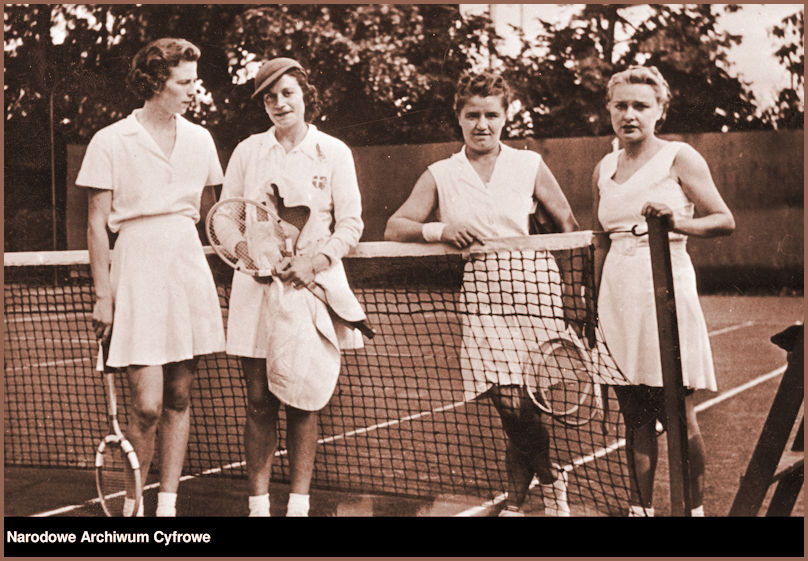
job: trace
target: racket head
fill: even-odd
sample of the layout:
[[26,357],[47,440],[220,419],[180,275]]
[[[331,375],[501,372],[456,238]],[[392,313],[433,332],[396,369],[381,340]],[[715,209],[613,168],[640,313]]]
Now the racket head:
[[525,370],[524,377],[525,387],[532,401],[541,410],[567,425],[578,426],[588,423],[601,408],[600,399],[600,387],[595,382],[592,375],[593,363],[583,344],[571,337],[557,337],[544,342],[540,345],[538,351],[532,354],[532,361]]
[[[133,448],[129,442],[114,433],[105,437],[100,443],[97,449],[95,462],[96,474],[96,485],[100,504],[106,516],[111,517],[128,517],[135,516],[139,508],[142,497],[142,485],[139,465]],[[124,511],[125,499],[128,496],[135,500],[133,506],[128,513]]]
[[[234,269],[255,277],[274,277],[276,273],[294,253],[301,227],[307,222],[310,210],[306,207],[284,207],[288,218],[299,223],[297,227],[280,217],[273,206],[244,198],[229,198],[217,202],[208,213],[206,220],[206,232],[210,245],[219,258]],[[364,319],[350,324],[370,340],[375,336],[375,332]],[[306,287],[314,296],[330,307],[324,289],[316,284]],[[276,200],[281,201],[276,184],[271,184]],[[290,216],[297,213],[299,217]]]
[[228,198],[218,202],[209,210],[205,223],[206,235],[211,246],[219,258],[234,269],[246,274],[257,277],[270,277],[294,251],[294,244],[300,232],[297,228],[281,220],[274,208],[268,204],[262,204],[246,198]]

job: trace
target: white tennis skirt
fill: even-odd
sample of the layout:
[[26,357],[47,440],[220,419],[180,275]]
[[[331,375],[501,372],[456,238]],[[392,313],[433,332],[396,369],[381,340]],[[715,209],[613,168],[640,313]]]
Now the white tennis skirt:
[[[548,251],[525,251],[490,255],[469,261],[465,264],[460,306],[462,314],[462,343],[460,360],[465,399],[469,400],[486,391],[493,385],[522,385],[525,369],[536,361],[541,343],[566,335],[561,287],[561,278],[557,264]],[[503,266],[503,258],[507,263],[514,258],[520,265],[512,269]]]
[[115,305],[113,328],[108,364],[114,368],[132,365],[159,365],[191,359],[196,356],[223,351],[225,346],[222,314],[213,278],[193,221],[187,217],[176,215],[158,215],[123,222],[112,256],[111,275]]
[[[598,301],[598,314],[606,342],[617,365],[631,383],[659,387],[663,386],[656,311],[655,295],[648,242],[621,235],[613,239],[604,264]],[[670,249],[683,382],[686,387],[716,391],[717,386],[708,331],[699,300],[695,274],[684,240],[671,240]]]

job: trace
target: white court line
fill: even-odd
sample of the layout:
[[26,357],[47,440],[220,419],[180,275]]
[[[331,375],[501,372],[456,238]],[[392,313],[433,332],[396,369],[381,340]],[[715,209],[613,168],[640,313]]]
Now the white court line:
[[[737,387],[727,391],[712,399],[701,403],[694,408],[697,413],[706,409],[770,379],[785,372],[785,365],[776,369]],[[570,471],[576,466],[583,465],[608,454],[625,446],[625,439],[619,439],[608,446],[586,456],[574,459],[571,464],[561,467],[565,471]],[[508,493],[502,493],[478,506],[467,509],[453,516],[457,517],[475,516],[485,512],[504,501]],[[747,321],[742,323],[715,330],[708,333],[710,337],[720,335],[754,325],[755,321]],[[531,489],[540,483],[535,477],[530,484]]]
[[725,392],[722,393],[714,398],[705,401],[695,406],[694,411],[700,412],[728,399],[744,391],[778,376],[785,372],[787,365],[783,365],[775,369],[752,380]]
[[18,367],[13,368],[11,371],[14,372],[19,372],[41,367],[61,366],[72,365],[82,362],[89,362],[92,360],[88,358],[75,358],[77,359],[72,359],[53,361]]
[[715,330],[708,333],[710,337],[719,335],[723,334],[740,329],[748,327],[755,325],[755,321],[747,321],[745,322],[724,328]]
[[[787,366],[783,365],[748,382],[721,394],[715,398],[701,403],[694,408],[696,412],[700,412],[728,399],[740,393],[780,375],[784,372]],[[572,463],[561,467],[566,471],[572,471],[574,467],[583,465],[604,456],[625,446],[625,439],[619,439],[608,446],[586,456],[574,459]],[[454,515],[456,517],[464,517],[480,515],[504,501],[507,497],[507,493],[502,493],[482,504],[468,509]],[[535,477],[530,485],[531,490],[539,483]]]
[[[318,440],[318,444],[330,443],[353,436],[368,433],[380,429],[418,419],[427,416],[457,408],[466,404],[465,400],[428,411],[424,411],[402,418],[385,422],[340,434],[324,438]],[[99,498],[95,497],[80,504],[70,505],[56,509],[32,515],[32,517],[47,517],[65,513],[101,502]],[[206,470],[195,474],[183,475],[179,481],[185,481],[203,476],[221,473],[227,470],[243,467],[246,462],[241,461]],[[159,487],[159,482],[144,486],[144,491]],[[283,449],[275,452],[276,457],[286,456],[287,450]],[[120,495],[121,492],[110,496]]]
[[[340,434],[317,440],[319,444],[334,442],[353,436],[367,433],[424,417],[454,409],[465,405],[467,401],[460,401],[428,411],[424,411],[402,418],[385,422]],[[724,393],[712,400],[703,403],[696,407],[697,412],[765,381],[785,371],[785,365],[777,369],[734,389]],[[625,440],[621,439],[589,455],[573,460],[572,464],[562,467],[567,471],[572,470],[575,465],[583,465],[604,456],[625,445]],[[180,481],[184,481],[207,475],[222,473],[227,470],[239,468],[245,465],[244,460],[215,468],[211,468],[198,473],[182,476]],[[97,503],[100,500],[96,497],[81,504],[65,506],[61,508],[32,515],[34,517],[44,517],[62,514]],[[473,516],[503,501],[506,495],[502,494],[480,505],[454,515],[458,517],[463,516]],[[754,322],[749,321],[711,332],[710,336],[718,335],[753,325]],[[144,491],[158,487],[159,483],[153,483],[144,487]],[[286,450],[276,451],[275,456],[279,457],[286,454]],[[532,487],[538,482],[535,478],[530,487]]]

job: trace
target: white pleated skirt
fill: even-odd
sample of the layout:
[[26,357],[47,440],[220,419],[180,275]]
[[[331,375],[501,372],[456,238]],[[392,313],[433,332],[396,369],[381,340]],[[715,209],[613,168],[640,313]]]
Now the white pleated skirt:
[[[502,265],[503,255],[495,254],[468,261],[464,267],[463,288],[461,293],[462,343],[460,358],[465,400],[471,399],[484,392],[494,385],[523,385],[523,374],[535,361],[542,343],[566,335],[561,287],[561,278],[557,264],[548,251],[524,251],[516,260],[520,265],[510,269]],[[504,254],[506,262],[511,259],[510,254]]]
[[197,356],[224,351],[225,345],[222,312],[212,275],[193,221],[187,217],[176,215],[159,215],[126,221],[122,224],[112,257],[111,272],[115,309],[108,364],[113,367],[160,365],[187,360]]

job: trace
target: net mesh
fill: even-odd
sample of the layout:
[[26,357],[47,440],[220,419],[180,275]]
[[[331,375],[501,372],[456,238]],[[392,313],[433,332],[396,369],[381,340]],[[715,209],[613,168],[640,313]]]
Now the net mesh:
[[[506,438],[502,421],[487,390],[493,381],[500,385],[531,383],[534,406],[550,436],[549,457],[568,474],[568,498],[573,515],[624,514],[628,500],[628,472],[623,445],[624,430],[614,395],[605,385],[627,383],[609,355],[596,322],[593,282],[593,245],[589,232],[507,239],[466,254],[424,244],[363,243],[344,261],[350,282],[377,334],[360,349],[343,351],[342,369],[334,396],[319,417],[321,435],[312,485],[322,488],[411,496],[470,495],[500,501],[507,489]],[[92,468],[95,445],[106,430],[106,408],[102,381],[94,369],[96,345],[91,325],[93,290],[86,251],[4,255],[5,355],[5,465]],[[243,442],[245,394],[237,359],[222,353],[201,358],[193,393],[193,418],[185,469],[188,474],[245,478]],[[225,321],[232,270],[209,254]],[[289,480],[282,417],[273,480]],[[123,374],[118,379],[121,423],[125,426],[129,391]],[[532,491],[541,505],[540,485]]]

